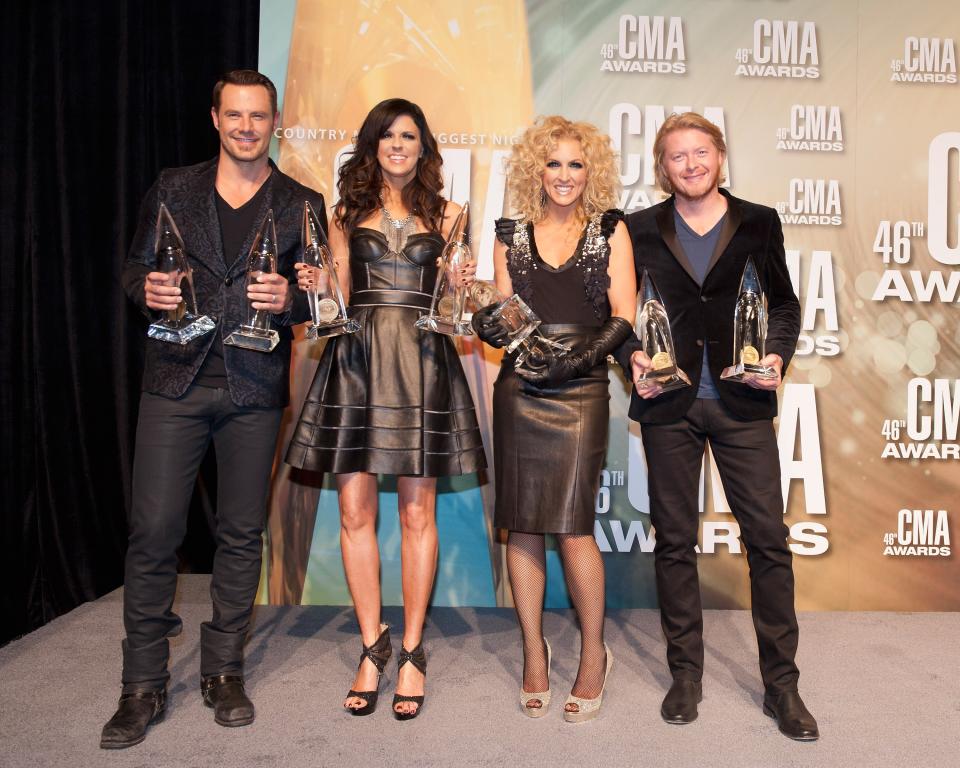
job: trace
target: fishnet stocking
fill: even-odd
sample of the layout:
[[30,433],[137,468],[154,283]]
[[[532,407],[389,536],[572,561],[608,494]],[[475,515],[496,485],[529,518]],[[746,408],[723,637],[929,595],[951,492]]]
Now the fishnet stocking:
[[591,535],[557,535],[568,591],[579,620],[581,631],[581,653],[577,677],[572,690],[573,695],[580,698],[594,698],[600,694],[603,686],[606,667],[606,659],[603,637],[605,598],[605,576],[603,562],[595,538]]
[[510,531],[507,544],[507,565],[515,607],[523,638],[524,669],[523,674],[523,689],[528,692],[543,692],[549,688],[546,651],[542,630],[542,617],[546,575],[544,535]]

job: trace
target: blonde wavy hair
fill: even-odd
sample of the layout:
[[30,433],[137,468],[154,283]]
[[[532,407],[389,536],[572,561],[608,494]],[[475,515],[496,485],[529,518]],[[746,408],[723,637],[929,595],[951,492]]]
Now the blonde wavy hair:
[[506,167],[508,192],[511,208],[526,220],[535,223],[543,218],[545,211],[545,199],[541,179],[549,156],[556,148],[560,140],[569,139],[579,141],[587,173],[587,182],[582,196],[578,202],[578,215],[584,220],[615,206],[621,188],[616,157],[609,138],[590,123],[570,121],[561,116],[538,117],[534,124],[524,132],[518,144],[514,146]]

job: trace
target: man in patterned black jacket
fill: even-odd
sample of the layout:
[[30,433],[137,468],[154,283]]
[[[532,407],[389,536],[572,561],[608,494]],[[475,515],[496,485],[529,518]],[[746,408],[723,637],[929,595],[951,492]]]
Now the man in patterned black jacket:
[[[143,741],[148,725],[164,715],[170,637],[179,633],[182,624],[172,609],[177,577],[175,552],[184,536],[189,503],[198,468],[212,439],[218,467],[216,546],[211,585],[213,616],[201,625],[201,690],[206,705],[213,707],[217,724],[240,727],[253,721],[255,711],[243,688],[243,649],[261,568],[261,539],[274,452],[283,408],[287,404],[291,326],[308,318],[303,294],[291,288],[300,251],[300,233],[304,200],[309,201],[326,226],[323,197],[283,174],[268,158],[269,141],[278,121],[276,89],[270,80],[254,70],[237,70],[227,73],[214,87],[212,119],[222,141],[218,158],[194,166],[164,170],[143,201],[138,226],[122,275],[124,291],[147,315],[176,308],[188,292],[186,287],[167,287],[165,274],[155,271],[154,233],[160,204],[165,204],[182,234],[192,272],[199,311],[215,321],[216,330],[182,345],[148,339],[134,461],[130,531],[125,570],[122,693],[117,711],[102,731],[101,748],[125,748]],[[254,309],[268,311],[281,340],[270,354],[222,344],[224,339],[245,319],[251,302]],[[262,275],[247,288],[246,258],[258,227],[271,209],[276,223],[278,273]]]
[[[669,116],[658,132],[653,151],[658,185],[671,196],[662,203],[627,217],[638,275],[646,268],[657,285],[669,316],[677,363],[690,377],[692,386],[665,392],[658,386],[633,392],[629,416],[639,422],[648,465],[651,522],[656,530],[655,567],[662,626],[667,642],[667,657],[673,681],[660,709],[664,721],[685,724],[697,718],[704,658],[703,627],[696,554],[699,524],[698,490],[705,444],[708,440],[732,511],[740,527],[750,568],[751,600],[765,693],[762,711],[776,719],[783,734],[800,741],[818,739],[818,726],[798,694],[799,672],[794,660],[799,637],[794,602],[794,577],[784,521],[778,446],[772,423],[777,409],[776,391],[793,354],[800,329],[800,308],[788,274],[780,220],[774,209],[741,200],[720,189],[726,147],[720,130],[696,113]],[[769,323],[764,356],[756,362],[775,369],[775,377],[738,383],[721,379],[722,370],[733,363],[733,311],[747,259],[753,259],[769,303]],[[634,338],[618,350],[617,359],[634,382],[655,367]]]

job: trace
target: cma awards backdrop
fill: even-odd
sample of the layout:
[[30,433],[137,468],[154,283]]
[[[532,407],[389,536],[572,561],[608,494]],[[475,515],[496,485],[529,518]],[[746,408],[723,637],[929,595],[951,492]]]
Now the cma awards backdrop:
[[[399,95],[421,104],[443,149],[448,197],[472,203],[472,239],[482,278],[492,275],[493,220],[508,212],[502,167],[513,140],[537,115],[559,113],[608,131],[620,153],[623,210],[636,211],[658,202],[651,156],[653,137],[668,114],[693,108],[722,128],[729,146],[727,187],[737,196],[776,207],[783,223],[789,268],[803,310],[799,347],[779,398],[778,439],[799,609],[960,610],[960,577],[951,537],[960,512],[960,312],[960,99],[955,38],[960,37],[960,6],[936,0],[735,2],[731,0],[651,2],[530,0],[366,2],[274,1],[261,16],[261,69],[275,79],[282,95],[282,124],[273,149],[282,169],[334,200],[336,169],[368,109],[382,99]],[[340,563],[336,495],[332,479],[293,473],[278,460],[261,599],[268,602],[349,603]],[[610,607],[656,606],[646,468],[637,426],[626,419],[629,392],[619,372],[611,372],[610,444],[597,505],[595,535],[605,558]],[[441,480],[438,508],[442,552],[434,605],[508,605],[509,596],[500,537],[492,527],[492,474]],[[748,606],[747,562],[717,474],[708,454],[703,468],[700,564],[705,606]],[[400,603],[399,550],[395,487],[383,480],[379,524],[385,603]],[[500,355],[472,339],[458,341],[490,449],[490,402]],[[281,455],[322,349],[301,339],[294,350],[293,393]],[[567,605],[559,562],[549,558],[548,606]]]

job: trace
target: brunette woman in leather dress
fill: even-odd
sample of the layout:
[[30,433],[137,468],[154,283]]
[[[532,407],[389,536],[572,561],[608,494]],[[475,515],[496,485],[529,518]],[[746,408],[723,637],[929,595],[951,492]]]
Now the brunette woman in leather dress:
[[[564,709],[564,719],[577,723],[597,716],[613,657],[603,640],[604,602],[604,566],[593,534],[596,497],[607,444],[609,399],[606,356],[628,337],[635,312],[636,293],[632,251],[622,212],[612,209],[618,189],[618,175],[609,139],[588,124],[548,116],[529,128],[513,151],[508,168],[510,202],[523,218],[498,220],[494,255],[496,284],[502,295],[519,294],[541,320],[540,332],[572,348],[571,354],[555,359],[536,375],[516,373],[511,355],[505,355],[494,390],[494,442],[496,477],[496,526],[508,529],[507,562],[513,596],[523,636],[524,673],[520,694],[521,710],[531,718],[545,715],[550,699],[549,673],[551,650],[541,631],[545,581],[545,534],[553,534],[558,542],[568,589],[581,626],[581,652],[577,677]],[[501,347],[505,340],[489,307],[474,314],[474,326],[483,340]]]
[[[343,566],[360,627],[363,648],[357,675],[343,705],[354,715],[371,714],[376,705],[380,675],[392,652],[388,627],[381,622],[380,564],[375,524],[377,513],[377,473],[397,475],[400,518],[404,620],[394,711],[401,720],[417,716],[423,704],[426,663],[421,636],[437,563],[436,477],[476,472],[486,465],[472,398],[455,348],[448,336],[418,330],[413,324],[429,308],[444,240],[460,208],[442,198],[441,156],[420,107],[403,99],[388,99],[374,107],[361,125],[354,152],[341,169],[330,241],[344,295],[349,297],[350,315],[362,325],[358,332],[328,340],[285,460],[295,468],[335,473],[339,496]],[[316,275],[300,264],[299,285],[305,290]],[[461,277],[470,282],[475,266],[467,266]]]

